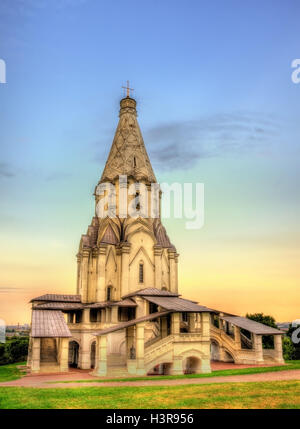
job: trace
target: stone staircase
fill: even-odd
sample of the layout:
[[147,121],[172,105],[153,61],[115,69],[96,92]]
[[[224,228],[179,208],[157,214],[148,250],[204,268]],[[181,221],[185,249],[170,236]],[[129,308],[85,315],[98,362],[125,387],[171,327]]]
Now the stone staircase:
[[154,365],[155,361],[159,359],[161,356],[165,355],[171,351],[173,350],[174,342],[174,335],[170,335],[166,337],[157,341],[156,341],[147,347],[145,347],[145,366],[149,367],[152,363],[154,367]]
[[51,373],[52,372],[58,372],[61,370],[60,369],[57,358],[57,353],[56,340],[53,338],[42,338],[41,340],[40,359],[40,366],[42,371]]
[[57,364],[57,353],[56,342],[55,338],[42,338],[41,340],[40,361],[41,363],[52,364]]

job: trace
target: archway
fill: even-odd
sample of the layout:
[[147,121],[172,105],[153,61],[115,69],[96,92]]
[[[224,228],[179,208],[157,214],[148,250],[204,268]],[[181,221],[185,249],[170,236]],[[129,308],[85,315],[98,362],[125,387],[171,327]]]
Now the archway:
[[91,345],[91,368],[95,368],[96,352],[96,341],[93,341]]
[[73,340],[69,342],[69,348],[68,361],[69,367],[77,368],[78,366],[79,349],[79,345],[78,342]]
[[186,358],[183,363],[183,370],[185,374],[189,374],[200,373],[201,371],[201,359],[200,359],[196,357],[192,356],[187,358]]
[[220,348],[218,342],[212,339],[210,348],[211,352],[211,360],[214,361],[219,361],[220,359]]
[[172,364],[171,362],[164,362],[166,363],[162,363],[155,366],[147,372],[147,375],[169,375],[171,370]]
[[234,363],[234,357],[226,350],[224,350],[224,362],[233,363]]

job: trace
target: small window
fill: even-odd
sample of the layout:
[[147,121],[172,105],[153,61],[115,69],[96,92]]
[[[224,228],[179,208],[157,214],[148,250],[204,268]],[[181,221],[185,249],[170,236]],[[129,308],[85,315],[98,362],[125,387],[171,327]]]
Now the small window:
[[134,156],[133,161],[134,168],[136,168],[136,156],[135,158]]
[[139,264],[139,283],[143,283],[144,281],[144,266],[143,264]]
[[188,320],[188,313],[184,312],[182,314],[182,320],[183,322],[187,322]]
[[140,210],[140,194],[138,190],[135,195],[136,206],[136,210]]
[[112,288],[110,285],[107,289],[107,295],[106,299],[107,301],[111,301],[112,299]]

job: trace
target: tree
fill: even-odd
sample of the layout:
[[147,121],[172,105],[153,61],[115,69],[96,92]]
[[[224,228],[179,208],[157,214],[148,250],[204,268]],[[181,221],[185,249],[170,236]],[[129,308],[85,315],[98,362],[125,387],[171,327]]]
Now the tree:
[[284,335],[282,344],[283,348],[283,356],[284,360],[293,360],[294,352],[294,345],[292,341],[288,336],[285,336]]
[[[274,317],[273,317],[269,315],[265,315],[262,313],[246,314],[246,315],[247,318],[257,322],[277,329],[276,321],[275,321]],[[268,349],[273,349],[274,347],[274,340],[273,336],[263,336],[262,338],[263,348]]]

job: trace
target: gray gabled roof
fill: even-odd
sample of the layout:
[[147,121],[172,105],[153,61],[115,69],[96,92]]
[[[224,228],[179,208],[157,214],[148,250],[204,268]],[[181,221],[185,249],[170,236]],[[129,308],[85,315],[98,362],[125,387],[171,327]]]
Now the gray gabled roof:
[[156,297],[152,296],[145,296],[144,298],[148,301],[158,305],[167,310],[173,311],[184,312],[214,312],[214,310],[201,305],[196,304],[195,302],[184,299],[177,297],[166,297],[160,296]]
[[33,308],[35,310],[49,309],[58,310],[79,310],[84,308],[85,307],[83,304],[74,302],[45,302],[40,304],[36,304]]
[[72,336],[61,311],[51,310],[33,310],[32,315],[32,319],[31,336],[36,338],[49,337],[59,338],[62,337],[70,337]]
[[121,298],[127,298],[137,296],[168,296],[177,297],[180,295],[177,293],[171,292],[167,290],[162,290],[155,288],[144,288],[131,293],[126,295],[123,297]]
[[239,327],[247,330],[255,334],[262,335],[275,335],[284,334],[284,332],[266,325],[257,322],[250,319],[238,316],[220,316],[220,318]]
[[72,295],[54,294],[46,294],[32,299],[30,302],[41,301],[69,302],[76,302],[80,303],[81,301],[81,296],[79,295]]

